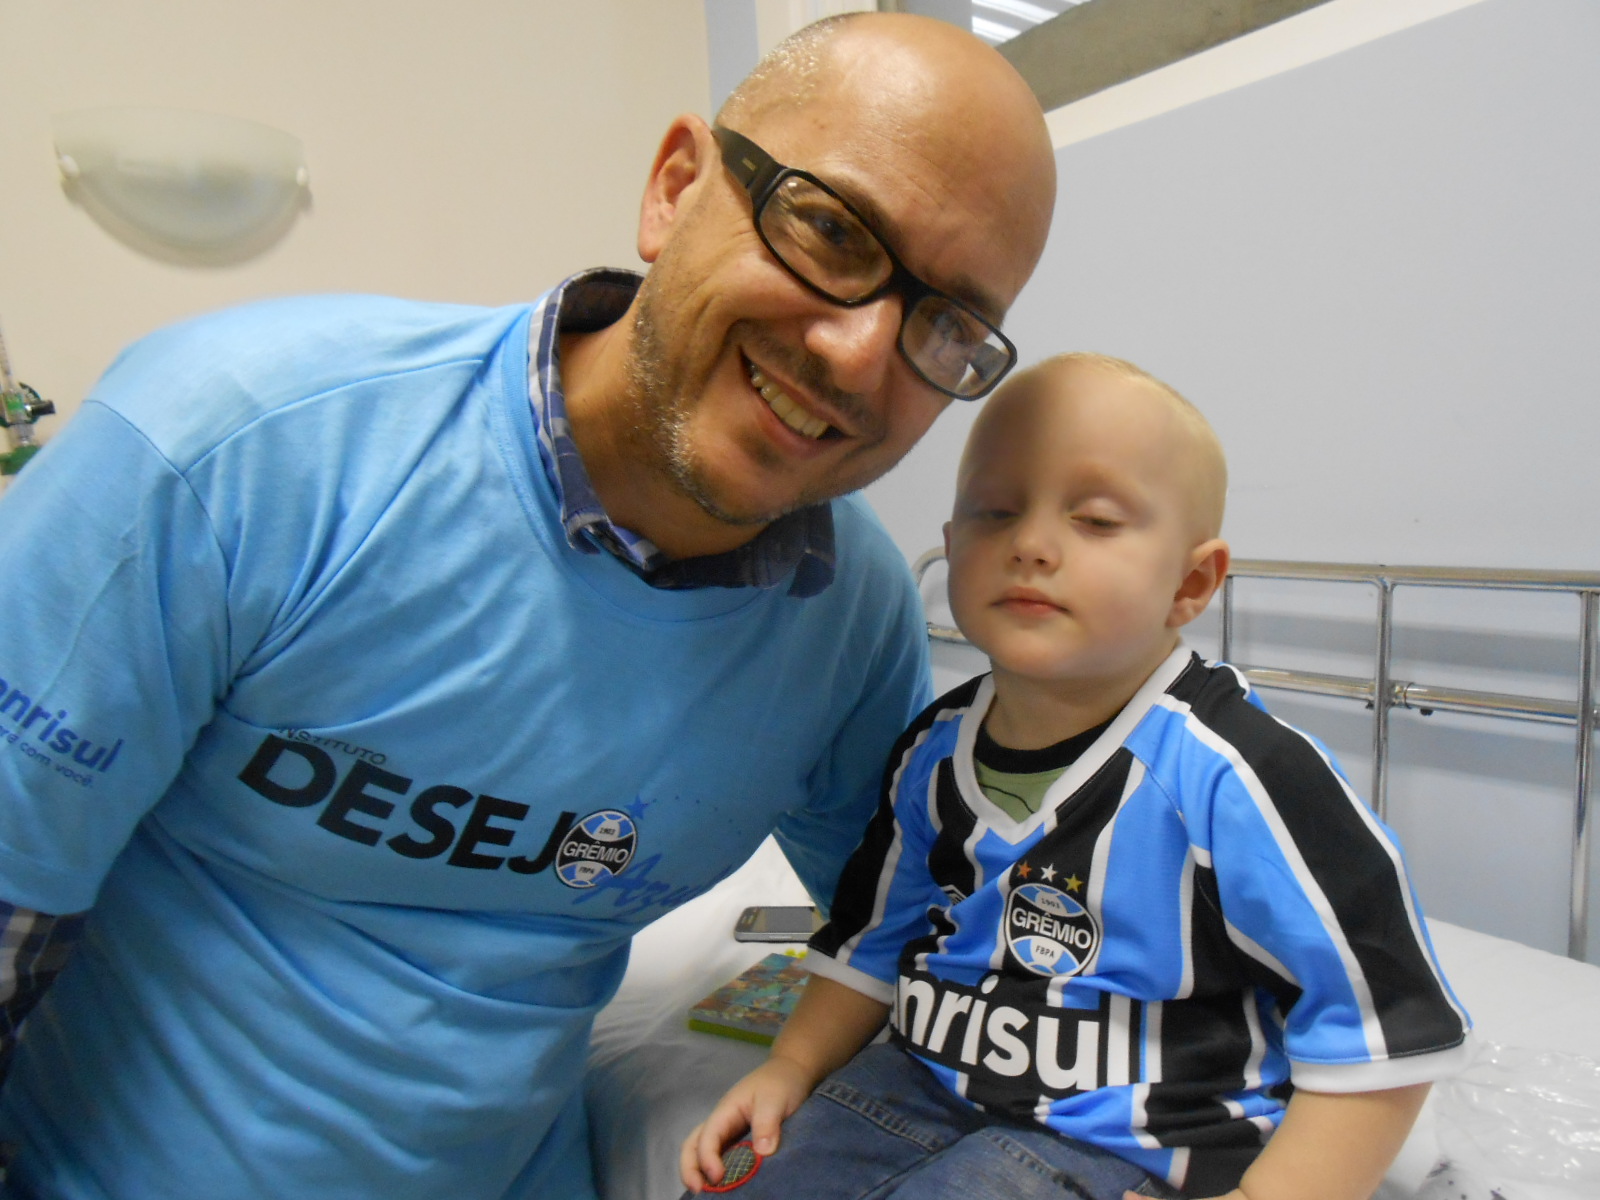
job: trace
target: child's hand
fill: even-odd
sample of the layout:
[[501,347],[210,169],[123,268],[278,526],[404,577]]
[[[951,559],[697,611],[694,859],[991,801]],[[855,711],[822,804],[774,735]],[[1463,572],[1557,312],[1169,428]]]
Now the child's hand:
[[680,1150],[680,1175],[685,1186],[697,1195],[707,1183],[719,1183],[723,1173],[721,1154],[725,1147],[737,1141],[747,1129],[756,1152],[766,1157],[777,1150],[781,1123],[798,1108],[816,1084],[814,1076],[802,1066],[777,1054],[728,1090],[705,1122],[693,1129]]

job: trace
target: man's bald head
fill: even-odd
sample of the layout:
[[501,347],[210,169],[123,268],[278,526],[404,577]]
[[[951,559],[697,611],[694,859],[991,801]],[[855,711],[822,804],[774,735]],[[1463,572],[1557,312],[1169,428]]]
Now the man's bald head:
[[[676,117],[659,146],[641,204],[638,252],[651,267],[625,319],[591,337],[587,363],[583,338],[568,338],[569,415],[607,511],[675,558],[717,553],[742,544],[784,514],[860,489],[895,465],[951,401],[951,393],[933,379],[967,351],[976,321],[961,318],[962,308],[997,329],[1033,270],[1044,247],[1054,203],[1054,154],[1037,100],[1012,67],[990,47],[952,24],[909,15],[871,13],[818,23],[783,43],[727,101],[718,122],[743,138],[750,158],[730,159],[729,141],[694,113]],[[876,266],[894,267],[871,294],[840,300],[773,247],[772,228],[795,254],[801,236],[831,243],[842,257],[860,246]],[[794,198],[818,187],[849,211],[844,232]],[[913,357],[940,353],[947,348],[929,376]],[[777,167],[761,184],[746,171],[769,162]]]
[[862,13],[847,13],[818,20],[789,35],[763,57],[754,69],[732,91],[717,113],[716,121],[735,127],[757,123],[772,106],[803,104],[811,100],[824,76],[823,65],[828,43],[838,35],[841,26],[866,15]]
[[949,22],[911,14],[853,13],[823,19],[797,31],[769,52],[723,104],[716,120],[759,141],[769,127],[785,125],[801,114],[829,125],[834,138],[849,139],[858,128],[868,128],[910,145],[935,168],[961,172],[982,183],[989,203],[1003,213],[1012,231],[1035,247],[1029,267],[1042,249],[1054,207],[1055,165],[1053,146],[1036,96],[1014,67],[991,46]]

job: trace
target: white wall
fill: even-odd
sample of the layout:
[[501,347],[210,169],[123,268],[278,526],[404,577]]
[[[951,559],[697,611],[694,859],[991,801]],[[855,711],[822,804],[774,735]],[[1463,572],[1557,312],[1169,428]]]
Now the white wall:
[[[639,194],[657,142],[674,113],[707,108],[706,33],[702,0],[582,0],[464,0],[450,5],[362,0],[277,0],[270,4],[182,0],[113,4],[88,0],[0,0],[0,321],[17,375],[70,411],[122,344],[171,319],[261,295],[350,289],[488,304],[531,298],[574,269],[597,264],[637,265],[634,238]],[[218,112],[269,124],[297,135],[306,146],[314,206],[281,243],[258,260],[227,269],[186,269],[143,258],[113,240],[63,197],[52,150],[50,114],[105,105],[156,105]],[[49,418],[39,428],[46,438],[61,421]]]
[[[1234,477],[1226,532],[1240,557],[1600,570],[1599,397],[1592,357],[1600,312],[1600,161],[1593,148],[1600,117],[1600,5],[1590,0],[1486,0],[1294,69],[1059,149],[1060,199],[1046,256],[1007,324],[1027,360],[1072,347],[1126,356],[1171,382],[1209,414],[1229,452]],[[1390,817],[1407,843],[1428,910],[1444,918],[1564,952],[1574,760],[1570,733],[1472,718],[1397,716]],[[1575,603],[1401,593],[1397,675],[1425,682],[1571,696],[1576,672]],[[1369,675],[1371,597],[1253,584],[1244,589],[1240,661]],[[957,408],[870,497],[909,556],[937,543],[970,411]],[[1327,738],[1365,791],[1370,726],[1362,709],[1278,697],[1273,709]]]
[[[1061,149],[1062,195],[1051,245],[1010,326],[1028,358],[1075,346],[1124,354],[1171,380],[1211,414],[1231,452],[1235,481],[1228,532],[1241,556],[1597,568],[1593,453],[1600,422],[1587,354],[1600,313],[1600,176],[1591,141],[1600,121],[1600,6],[1589,0],[1487,0],[1412,28],[1186,107],[1153,105],[1139,124],[1109,123]],[[527,298],[582,265],[632,263],[637,195],[657,139],[674,112],[709,106],[703,0],[429,4],[285,0],[267,7],[174,0],[115,6],[86,0],[0,0],[0,315],[18,374],[69,410],[123,343],[171,319],[254,296],[314,290],[365,290],[488,303]],[[252,118],[296,133],[307,145],[315,207],[274,251],[241,267],[195,271],[149,261],[120,246],[62,198],[51,151],[49,114],[106,104],[167,104]],[[1392,809],[1435,915],[1562,950],[1571,752],[1559,733],[1408,713],[1397,718]],[[1403,599],[1400,671],[1434,683],[1571,693],[1570,612],[1504,601],[1481,609]],[[1360,673],[1368,599],[1266,590],[1245,605],[1242,658]],[[970,412],[955,411],[871,497],[909,557],[936,543]],[[1359,709],[1278,701],[1277,710],[1325,736],[1363,781],[1369,729]],[[1457,0],[1381,0],[1448,7]],[[1509,621],[1515,637],[1482,633]]]

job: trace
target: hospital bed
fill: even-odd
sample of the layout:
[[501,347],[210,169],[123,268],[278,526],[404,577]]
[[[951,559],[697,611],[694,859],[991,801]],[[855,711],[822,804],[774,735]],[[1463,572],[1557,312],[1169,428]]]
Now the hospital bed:
[[[1580,1055],[1600,1062],[1600,969],[1575,958],[1586,936],[1589,748],[1594,734],[1596,624],[1600,574],[1529,575],[1321,564],[1239,562],[1236,577],[1339,579],[1374,584],[1379,597],[1373,677],[1366,681],[1251,669],[1256,684],[1374,701],[1375,795],[1383,799],[1387,710],[1422,703],[1574,726],[1579,746],[1575,803],[1571,943],[1575,954],[1569,958],[1430,918],[1428,930],[1451,985],[1473,1018],[1478,1042]],[[595,1025],[587,1092],[602,1200],[675,1200],[682,1192],[677,1180],[677,1147],[729,1084],[763,1060],[764,1048],[688,1029],[685,1015],[692,1004],[776,947],[733,940],[732,927],[746,905],[805,904],[808,897],[770,838],[742,868],[709,892],[651,925],[638,936],[624,985]],[[1388,676],[1392,592],[1395,586],[1516,587],[1531,577],[1536,587],[1572,591],[1580,597],[1580,653],[1585,656],[1576,700],[1569,704],[1398,684]],[[1415,1195],[1440,1153],[1437,1135],[1437,1088],[1378,1193],[1380,1200],[1404,1200]],[[1231,640],[1231,586],[1222,607],[1222,643]],[[934,624],[929,633],[937,642],[960,635]]]

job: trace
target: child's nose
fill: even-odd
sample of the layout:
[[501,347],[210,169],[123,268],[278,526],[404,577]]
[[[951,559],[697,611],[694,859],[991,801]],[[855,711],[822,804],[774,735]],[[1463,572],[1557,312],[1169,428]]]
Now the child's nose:
[[1059,562],[1060,552],[1059,533],[1054,523],[1043,515],[1025,514],[1016,526],[1012,547],[1012,557],[1018,564],[1039,567],[1049,567]]

